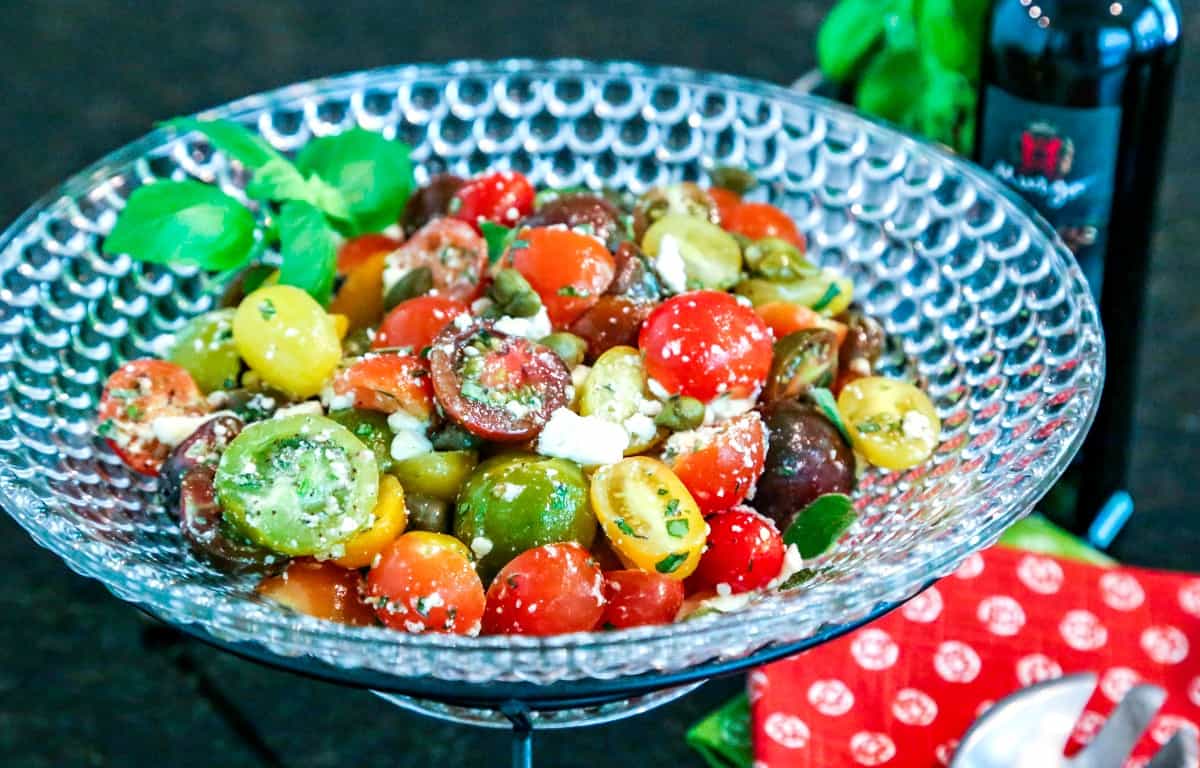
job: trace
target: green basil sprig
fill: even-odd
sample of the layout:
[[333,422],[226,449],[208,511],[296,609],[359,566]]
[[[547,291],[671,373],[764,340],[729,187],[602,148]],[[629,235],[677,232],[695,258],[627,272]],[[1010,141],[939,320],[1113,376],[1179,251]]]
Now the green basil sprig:
[[850,498],[843,494],[831,493],[820,496],[801,511],[783,533],[784,545],[795,545],[803,558],[808,559],[814,558],[828,551],[852,525],[857,518],[857,513]]

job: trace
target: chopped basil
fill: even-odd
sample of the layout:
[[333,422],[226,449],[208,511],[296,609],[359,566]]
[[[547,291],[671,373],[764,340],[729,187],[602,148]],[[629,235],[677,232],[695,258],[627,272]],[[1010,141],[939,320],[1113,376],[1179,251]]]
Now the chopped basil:
[[678,499],[670,499],[667,504],[664,513],[667,517],[672,517],[679,513],[679,503]]
[[126,406],[125,411],[127,417],[132,420],[138,420],[142,415],[142,409],[135,404],[130,404]]
[[98,425],[96,431],[99,436],[106,438],[112,438],[116,433],[117,429],[116,424],[113,419],[106,419]]
[[680,565],[688,559],[688,553],[674,553],[669,555],[655,564],[656,571],[663,574],[670,574],[677,570]]
[[665,487],[661,487],[657,489],[657,494],[660,496],[664,496],[668,494],[670,492]]
[[665,526],[669,535],[675,538],[681,538],[686,535],[690,528],[688,520],[684,518],[669,520]]
[[[815,387],[808,390],[808,396],[818,408],[837,429],[847,443],[851,443],[851,438],[838,410],[834,396],[829,390],[824,388]],[[863,432],[862,425],[858,425],[859,432]]]
[[265,299],[259,303],[258,310],[263,320],[269,321],[276,315],[277,311],[273,301],[269,299]]
[[620,531],[626,535],[635,538],[644,539],[645,537],[638,534],[636,532],[627,522],[624,518],[615,518],[615,524]]
[[557,295],[571,297],[580,297],[585,298],[590,296],[590,291],[579,289],[572,285],[568,285],[559,288],[557,291]]
[[843,494],[830,493],[820,496],[799,513],[783,533],[784,545],[795,545],[801,556],[806,559],[817,557],[827,551],[847,531],[857,518],[857,513],[850,498]]
[[830,283],[824,294],[813,304],[811,308],[816,311],[820,311],[824,309],[837,297],[841,294],[841,290],[836,281]]

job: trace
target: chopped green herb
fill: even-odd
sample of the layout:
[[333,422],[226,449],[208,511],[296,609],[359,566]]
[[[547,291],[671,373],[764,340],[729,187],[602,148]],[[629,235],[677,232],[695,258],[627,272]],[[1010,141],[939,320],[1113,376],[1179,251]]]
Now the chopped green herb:
[[811,308],[816,311],[820,311],[824,309],[837,297],[841,294],[841,289],[836,282],[831,282],[822,297],[815,302]]
[[559,288],[557,291],[557,295],[564,296],[585,298],[590,296],[590,291],[579,289],[572,285],[568,285]]
[[415,611],[422,616],[427,616],[429,610],[426,599],[422,597],[418,597],[415,604]]
[[99,436],[106,438],[111,438],[115,436],[117,429],[116,424],[113,419],[106,419],[98,425],[96,431]]
[[133,403],[126,406],[125,412],[127,417],[132,420],[138,420],[142,415],[142,409]]
[[265,299],[258,304],[259,313],[263,320],[269,321],[276,315],[277,311],[273,302],[269,299]]
[[615,524],[620,531],[626,535],[636,538],[645,538],[645,537],[638,535],[634,529],[628,524],[624,518],[615,518]]
[[673,517],[679,513],[679,499],[670,499],[667,504],[664,513],[667,517]]
[[663,574],[670,574],[677,570],[680,565],[688,559],[688,553],[674,553],[669,555],[655,564],[656,571]]
[[670,492],[665,487],[661,487],[657,489],[657,494],[660,496],[664,496],[668,494]]
[[[837,429],[847,443],[851,442],[850,436],[838,410],[834,396],[829,390],[824,388],[815,387],[808,390],[808,396]],[[860,424],[859,431],[863,431]]]
[[690,527],[688,520],[684,518],[669,520],[667,523],[666,528],[669,535],[676,538],[681,538],[688,533]]

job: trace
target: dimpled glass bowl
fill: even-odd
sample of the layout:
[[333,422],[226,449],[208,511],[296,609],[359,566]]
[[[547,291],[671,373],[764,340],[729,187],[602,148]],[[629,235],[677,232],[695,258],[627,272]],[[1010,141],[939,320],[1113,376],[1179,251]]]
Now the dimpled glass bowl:
[[944,421],[943,441],[930,463],[908,472],[868,471],[856,491],[862,518],[832,552],[812,565],[816,574],[795,592],[762,597],[734,614],[708,616],[670,626],[546,638],[409,635],[380,628],[351,628],[295,614],[253,595],[253,579],[228,577],[192,557],[153,481],[130,472],[94,434],[96,402],[105,377],[125,360],[154,354],[155,340],[214,304],[217,282],[194,269],[156,267],[100,254],[100,243],[133,189],[157,179],[199,178],[241,198],[248,174],[200,138],[157,130],[75,176],[21,217],[0,239],[0,502],[38,543],[56,552],[68,565],[161,619],[246,653],[297,668],[319,667],[327,677],[402,692],[422,691],[415,680],[479,692],[518,685],[554,692],[556,686],[647,677],[679,681],[689,670],[803,642],[906,598],[989,543],[1030,508],[1064,469],[1091,421],[1103,376],[1102,336],[1082,275],[1050,229],[975,167],[827,102],[758,82],[685,70],[616,63],[512,61],[400,67],[299,84],[204,113],[243,122],[289,153],[313,138],[359,125],[412,144],[420,181],[443,169],[467,175],[491,168],[519,169],[539,184],[627,187],[635,191],[674,181],[703,178],[712,165],[747,166],[765,183],[751,196],[783,207],[807,235],[811,258],[853,276],[858,301],[895,336],[884,367],[920,371]]

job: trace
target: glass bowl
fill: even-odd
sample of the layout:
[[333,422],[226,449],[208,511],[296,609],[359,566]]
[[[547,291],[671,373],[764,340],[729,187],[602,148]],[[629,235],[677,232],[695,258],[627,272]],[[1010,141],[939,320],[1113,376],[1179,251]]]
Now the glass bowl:
[[894,371],[911,365],[926,381],[944,423],[943,441],[929,464],[907,472],[868,471],[856,492],[861,519],[831,553],[810,565],[816,574],[793,593],[763,596],[733,615],[713,615],[669,626],[543,638],[410,635],[380,628],[352,628],[298,615],[255,596],[250,578],[230,578],[193,557],[156,492],[156,481],[130,472],[94,433],[97,397],[107,375],[126,360],[154,354],[155,340],[213,305],[217,282],[193,269],[155,266],[100,254],[100,242],[133,189],[154,179],[195,177],[241,198],[248,174],[197,136],[156,130],[75,176],[27,211],[0,238],[0,503],[35,539],[72,567],[155,616],[242,653],[352,684],[425,695],[440,685],[484,699],[492,692],[578,690],[589,682],[616,692],[625,679],[679,681],[693,671],[814,643],[909,596],[955,567],[1027,512],[1066,467],[1092,419],[1103,379],[1102,338],[1095,307],[1076,264],[1045,223],[975,166],[825,101],[747,79],[629,63],[502,61],[397,67],[314,81],[247,98],[203,114],[245,122],[283,151],[294,152],[312,138],[359,125],[412,144],[420,181],[443,169],[467,175],[491,168],[519,169],[540,184],[628,187],[636,192],[671,181],[702,179],[711,165],[749,166],[764,183],[754,195],[784,208],[808,237],[812,257],[853,277],[858,299],[896,340],[884,359]]

